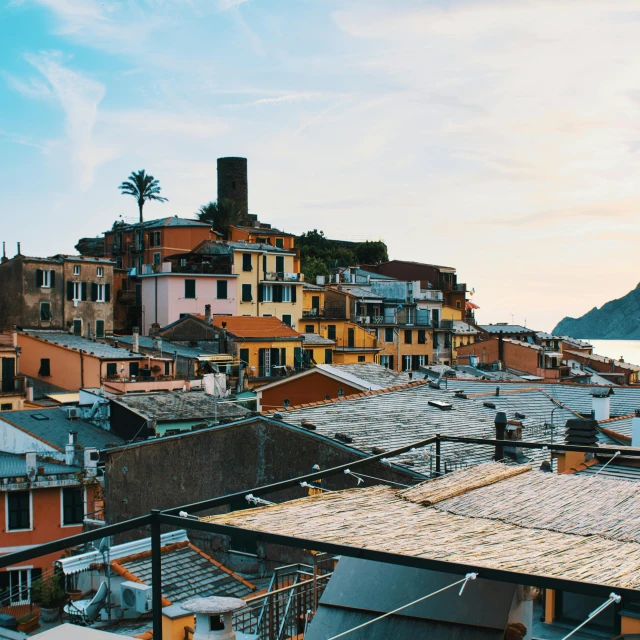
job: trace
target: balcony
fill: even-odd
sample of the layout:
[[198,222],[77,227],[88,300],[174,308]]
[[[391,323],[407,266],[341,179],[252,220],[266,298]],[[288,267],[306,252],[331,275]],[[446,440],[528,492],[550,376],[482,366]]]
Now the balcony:
[[22,395],[26,394],[26,378],[21,376],[15,376],[15,377],[1,380],[0,391],[0,395]]
[[274,282],[304,282],[304,274],[298,273],[276,272],[265,272],[264,276],[263,281]]
[[323,307],[319,309],[307,309],[302,311],[302,318],[311,319],[316,318],[328,320],[348,320],[347,314],[345,309],[333,308],[327,308]]
[[112,254],[118,254],[122,253],[122,245],[118,243],[113,243],[111,249]]
[[414,300],[421,300],[428,301],[443,302],[443,295],[442,291],[436,290],[420,290],[420,292],[413,295]]
[[356,321],[361,324],[382,325],[401,325],[408,326],[431,327],[430,315],[427,310],[417,310],[412,308],[399,310],[391,309],[385,309],[384,315],[380,316],[357,316]]

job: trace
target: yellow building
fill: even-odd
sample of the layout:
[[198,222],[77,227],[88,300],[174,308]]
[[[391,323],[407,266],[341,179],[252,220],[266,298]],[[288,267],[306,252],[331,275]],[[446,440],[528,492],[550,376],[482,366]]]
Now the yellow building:
[[228,353],[236,357],[244,367],[250,386],[254,382],[264,382],[265,378],[278,377],[302,368],[304,364],[303,336],[280,320],[274,317],[224,316],[213,316],[212,325],[225,332]]
[[237,287],[238,295],[236,310],[238,316],[249,315],[259,317],[275,317],[294,328],[302,316],[302,295],[303,275],[299,273],[295,252],[283,250],[269,245],[229,242],[233,250],[233,272],[238,275]]
[[464,321],[453,320],[452,337],[452,357],[454,361],[457,361],[457,348],[463,346],[475,343],[478,339],[479,331]]
[[23,410],[26,394],[26,378],[18,375],[18,350],[16,338],[16,334],[0,332],[0,411]]

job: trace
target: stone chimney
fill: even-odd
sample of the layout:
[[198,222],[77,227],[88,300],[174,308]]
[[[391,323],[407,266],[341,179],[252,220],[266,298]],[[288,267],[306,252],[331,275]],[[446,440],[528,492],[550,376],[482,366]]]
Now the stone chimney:
[[[505,438],[507,424],[508,422],[506,414],[503,412],[498,412],[496,415],[495,420],[496,440],[504,440]],[[494,460],[497,461],[504,459],[504,445],[500,444],[495,446]]]
[[32,480],[36,478],[37,472],[37,455],[35,451],[27,451],[25,456],[26,466],[26,473],[28,477]]
[[1,263],[4,263],[8,261],[8,259],[6,255],[6,242],[3,241],[3,249],[2,254]]
[[65,446],[65,464],[71,466],[74,464],[75,458],[75,452],[77,441],[77,432],[73,431],[69,431],[69,442]]
[[204,317],[205,321],[209,324],[211,323],[211,307],[210,303],[205,305]]
[[237,598],[219,597],[196,598],[182,603],[182,608],[195,614],[196,620],[193,640],[236,640],[237,636],[232,626],[232,616],[233,612],[246,606],[245,601]]
[[592,392],[592,408],[594,417],[598,422],[610,419],[610,396],[614,393],[611,387],[607,387],[606,389],[594,389]]
[[635,416],[632,420],[632,439],[631,446],[636,447],[640,447],[640,410],[636,409]]
[[132,330],[132,334],[133,340],[132,349],[133,353],[139,353],[139,328],[137,327],[133,327]]
[[[565,428],[565,444],[569,445],[597,447],[598,437],[598,423],[593,419],[580,419],[576,418],[567,420]],[[552,454],[557,460],[557,465],[558,473],[571,473],[584,469],[587,461],[587,453],[579,451],[570,451],[560,452],[556,451]]]

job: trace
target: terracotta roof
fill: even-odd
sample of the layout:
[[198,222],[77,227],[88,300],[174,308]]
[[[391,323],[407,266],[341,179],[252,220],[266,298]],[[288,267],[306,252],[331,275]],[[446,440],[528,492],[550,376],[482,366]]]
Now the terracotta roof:
[[211,323],[218,328],[224,328],[231,334],[239,338],[280,338],[303,339],[302,335],[275,317],[228,316],[214,316]]

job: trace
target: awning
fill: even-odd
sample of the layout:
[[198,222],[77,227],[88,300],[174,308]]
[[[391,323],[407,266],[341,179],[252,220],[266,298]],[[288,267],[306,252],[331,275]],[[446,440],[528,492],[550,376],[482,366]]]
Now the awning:
[[465,309],[468,310],[476,309],[480,309],[480,307],[476,304],[472,302],[468,301],[466,301],[465,304]]
[[208,355],[204,354],[197,357],[197,361],[206,362],[223,363],[228,364],[234,362],[233,356],[225,354],[212,354]]

